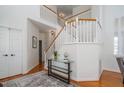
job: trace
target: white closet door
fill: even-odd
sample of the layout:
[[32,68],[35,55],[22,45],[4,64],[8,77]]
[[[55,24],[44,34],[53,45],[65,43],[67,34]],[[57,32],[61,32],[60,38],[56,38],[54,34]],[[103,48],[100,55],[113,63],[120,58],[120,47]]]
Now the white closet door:
[[10,30],[10,47],[9,54],[10,52],[9,56],[10,54],[9,59],[10,59],[9,62],[9,76],[18,75],[16,74],[21,74],[22,72],[22,37],[21,39],[22,35],[22,31],[12,30]]
[[9,42],[9,30],[5,28],[1,28],[0,26],[0,78],[4,78],[8,76],[8,60],[9,62],[8,58],[9,54],[8,56]]

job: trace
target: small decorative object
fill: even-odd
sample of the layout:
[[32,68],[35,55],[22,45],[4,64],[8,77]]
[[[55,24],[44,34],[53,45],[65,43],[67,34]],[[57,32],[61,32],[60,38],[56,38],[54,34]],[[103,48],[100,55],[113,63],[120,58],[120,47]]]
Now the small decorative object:
[[37,37],[33,36],[32,39],[32,48],[37,48]]
[[54,51],[54,59],[57,60],[58,56],[58,55],[57,51]]
[[68,60],[68,53],[66,51],[64,54],[64,60]]

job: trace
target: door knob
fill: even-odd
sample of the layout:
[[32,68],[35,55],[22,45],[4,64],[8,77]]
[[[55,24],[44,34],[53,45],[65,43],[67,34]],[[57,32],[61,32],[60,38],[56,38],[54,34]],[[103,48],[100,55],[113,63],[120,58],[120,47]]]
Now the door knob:
[[8,54],[4,54],[3,56],[8,56]]
[[15,56],[15,54],[11,54],[11,56]]

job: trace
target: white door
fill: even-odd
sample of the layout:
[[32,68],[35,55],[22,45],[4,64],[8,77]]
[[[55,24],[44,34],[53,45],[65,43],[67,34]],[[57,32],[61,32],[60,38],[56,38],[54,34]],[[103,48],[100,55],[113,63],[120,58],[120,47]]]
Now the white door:
[[10,42],[9,55],[10,55],[9,58],[9,73],[8,71],[9,75],[9,76],[18,75],[16,74],[21,74],[22,72],[22,37],[21,39],[22,35],[22,31],[14,30],[10,30]]
[[4,78],[8,76],[8,60],[9,62],[8,58],[9,54],[8,56],[9,42],[9,30],[5,28],[0,28],[0,78]]

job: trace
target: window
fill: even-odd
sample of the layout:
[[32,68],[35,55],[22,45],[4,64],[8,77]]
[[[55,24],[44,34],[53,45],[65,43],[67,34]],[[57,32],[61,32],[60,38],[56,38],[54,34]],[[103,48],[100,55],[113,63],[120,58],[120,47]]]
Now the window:
[[118,44],[118,37],[116,35],[114,38],[114,54],[117,55],[119,50],[117,49],[119,49]]

